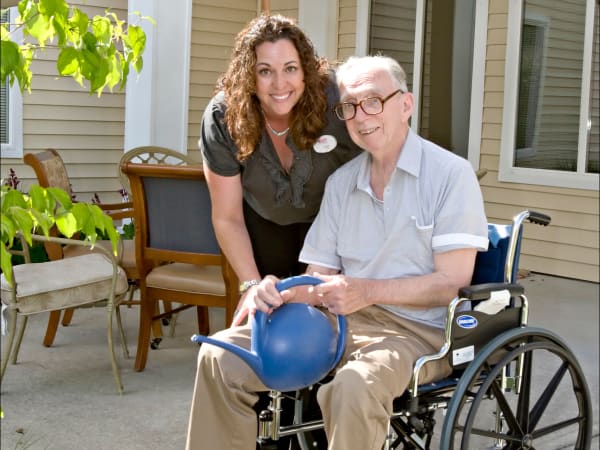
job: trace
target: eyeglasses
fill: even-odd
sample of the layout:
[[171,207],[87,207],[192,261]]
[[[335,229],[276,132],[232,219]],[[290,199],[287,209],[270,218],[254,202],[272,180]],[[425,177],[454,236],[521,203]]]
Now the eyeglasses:
[[360,106],[364,113],[368,115],[376,115],[383,112],[385,102],[387,101],[395,95],[399,93],[404,93],[403,89],[398,89],[386,97],[382,98],[375,96],[366,98],[357,103],[345,102],[335,105],[334,110],[338,118],[345,121],[352,119],[355,117],[358,105]]

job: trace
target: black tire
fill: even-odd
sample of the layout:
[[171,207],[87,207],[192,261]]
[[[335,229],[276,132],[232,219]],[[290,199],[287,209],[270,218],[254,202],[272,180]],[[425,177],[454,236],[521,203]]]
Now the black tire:
[[[567,448],[581,450],[590,449],[592,432],[592,410],[589,390],[582,371],[574,355],[559,337],[549,331],[537,328],[525,327],[508,331],[498,336],[484,347],[466,369],[457,386],[448,408],[441,435],[440,446],[442,450],[459,450],[493,448],[512,449],[546,449]],[[517,362],[523,360],[521,388],[518,393],[513,389],[504,389],[499,381],[504,370],[512,377],[516,372]],[[503,427],[498,433],[494,428],[496,417],[502,417]]]

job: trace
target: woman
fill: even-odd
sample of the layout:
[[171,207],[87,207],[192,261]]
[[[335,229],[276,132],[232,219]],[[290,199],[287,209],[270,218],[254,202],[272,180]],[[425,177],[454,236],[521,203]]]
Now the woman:
[[332,73],[324,59],[318,58],[310,41],[301,29],[290,19],[277,15],[263,15],[253,20],[237,36],[230,65],[217,84],[217,92],[205,110],[199,142],[213,206],[212,217],[219,244],[240,280],[241,301],[233,324],[238,326],[254,306],[251,293],[260,279],[269,273],[282,277],[302,273],[304,268],[298,262],[298,257],[305,235],[319,208],[326,179],[338,167],[358,154],[360,150],[350,139],[343,122],[336,120],[331,107],[340,100]]

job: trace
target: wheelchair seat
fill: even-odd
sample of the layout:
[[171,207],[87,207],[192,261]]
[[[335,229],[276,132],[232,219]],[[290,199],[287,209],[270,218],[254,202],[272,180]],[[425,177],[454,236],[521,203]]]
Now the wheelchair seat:
[[[551,218],[535,211],[523,211],[514,217],[510,224],[488,224],[489,250],[478,253],[471,285],[460,289],[458,295],[448,306],[444,344],[438,353],[421,357],[415,362],[412,379],[406,392],[394,400],[388,435],[383,449],[542,449],[560,448],[585,449],[590,447],[592,432],[592,408],[589,390],[579,363],[564,341],[551,331],[527,326],[528,303],[522,286],[517,283],[521,241],[524,222],[547,226]],[[270,391],[271,403],[260,415],[257,445],[260,449],[275,449],[280,438],[294,435],[296,441],[291,448],[310,449],[326,449],[327,445],[315,394],[321,384],[327,383],[327,379],[294,394],[294,419],[292,424],[282,424],[280,420],[282,399],[289,396],[276,391]],[[449,377],[427,384],[419,384],[419,373],[427,363],[447,357],[454,370]],[[439,411],[443,412],[440,437],[435,436],[436,422],[440,417]],[[562,411],[559,418],[547,413],[549,409]]]

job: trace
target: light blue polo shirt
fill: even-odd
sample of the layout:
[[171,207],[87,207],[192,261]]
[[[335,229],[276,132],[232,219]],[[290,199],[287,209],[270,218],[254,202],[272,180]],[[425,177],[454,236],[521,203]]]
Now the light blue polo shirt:
[[[302,262],[336,269],[351,277],[382,279],[408,277],[432,273],[434,269],[433,253],[462,248],[488,249],[487,221],[480,188],[475,173],[468,161],[409,131],[394,172],[385,189],[383,202],[376,199],[369,184],[371,159],[367,151],[341,167],[328,179],[321,208],[307,236],[299,258]],[[434,326],[443,327],[446,307],[419,310],[385,305],[381,306],[399,315]]]

